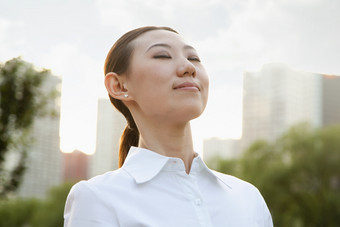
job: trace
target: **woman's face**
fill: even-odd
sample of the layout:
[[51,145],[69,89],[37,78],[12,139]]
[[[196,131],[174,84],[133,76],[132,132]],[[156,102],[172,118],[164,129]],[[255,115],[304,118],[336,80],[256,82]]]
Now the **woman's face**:
[[126,103],[129,107],[146,117],[153,119],[182,122],[191,120],[199,116],[203,111],[207,103],[209,82],[208,76],[201,62],[195,49],[189,45],[177,34],[169,31],[161,30],[153,30],[145,33],[133,41],[134,48],[128,72],[126,74],[126,84],[131,101]]

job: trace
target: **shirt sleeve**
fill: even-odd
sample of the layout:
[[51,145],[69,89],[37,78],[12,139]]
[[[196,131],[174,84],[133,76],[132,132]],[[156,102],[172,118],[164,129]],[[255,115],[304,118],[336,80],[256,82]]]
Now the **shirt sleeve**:
[[64,211],[64,227],[118,227],[119,225],[116,215],[114,210],[110,210],[105,203],[102,198],[99,197],[95,191],[89,187],[85,181],[82,181],[73,186],[67,198]]
[[273,227],[273,224],[272,217],[268,208],[263,198],[263,211],[264,223],[264,227]]

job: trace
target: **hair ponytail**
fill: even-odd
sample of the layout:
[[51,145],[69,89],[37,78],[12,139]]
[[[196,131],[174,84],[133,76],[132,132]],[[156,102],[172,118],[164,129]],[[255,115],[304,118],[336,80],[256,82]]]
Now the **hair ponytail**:
[[139,137],[139,132],[134,129],[131,128],[127,125],[124,130],[122,136],[121,134],[120,143],[119,153],[118,166],[119,168],[123,165],[128,153],[131,146],[136,146],[138,145]]
[[[108,54],[105,61],[104,71],[105,75],[110,72],[114,72],[119,75],[127,71],[128,69],[133,49],[132,41],[141,35],[149,31],[156,30],[163,30],[170,31],[176,33],[176,31],[168,27],[162,27],[149,26],[145,27],[138,28],[128,32],[118,39],[114,45],[113,45]],[[131,146],[138,146],[139,138],[139,131],[135,122],[129,110],[122,101],[109,96],[112,104],[123,114],[127,121],[127,125],[122,135],[120,140],[119,157],[118,165],[120,168],[123,164]]]
[[139,131],[135,122],[129,110],[124,104],[121,100],[115,99],[109,95],[111,103],[123,114],[127,121],[127,125],[124,130],[121,136],[120,141],[119,152],[118,165],[119,169],[123,164],[126,158],[128,153],[131,146],[138,146],[139,138]]

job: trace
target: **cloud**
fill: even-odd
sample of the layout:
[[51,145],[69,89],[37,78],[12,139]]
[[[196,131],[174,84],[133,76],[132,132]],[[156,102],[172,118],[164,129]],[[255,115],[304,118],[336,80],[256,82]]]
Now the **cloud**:
[[160,2],[156,0],[141,1],[135,0],[119,0],[115,1],[105,0],[98,0],[97,4],[101,17],[102,24],[106,26],[111,26],[122,32],[138,27],[149,25],[170,26],[179,31],[186,34],[196,36],[200,38],[211,35],[212,28],[223,28],[228,26],[228,15],[226,6],[220,5],[218,1],[194,0],[182,1],[177,0],[173,1],[168,0]]
[[303,70],[336,74],[340,74],[340,67],[337,60],[340,59],[340,35],[340,15],[336,12],[340,5],[340,1],[328,0],[325,1],[316,0],[312,1],[250,1],[236,14],[232,14],[230,25],[227,29],[220,29],[211,36],[197,42],[205,58],[208,62],[208,67],[218,71],[225,70],[252,70],[259,69],[263,64],[274,61],[281,61]]
[[[258,37],[263,43],[263,50],[256,52],[260,61],[255,60],[257,67],[261,64],[272,61],[282,61],[300,69],[321,72],[333,71],[333,73],[339,73],[340,69],[336,62],[338,58],[340,49],[340,43],[335,40],[340,40],[340,30],[336,29],[340,24],[340,17],[336,9],[340,7],[340,2],[332,0],[320,1],[268,1],[261,7],[254,5],[247,10],[243,15],[244,17],[239,26],[250,31],[250,37],[253,35]],[[245,38],[243,43],[247,41]]]
[[18,36],[20,37],[13,38],[13,34],[15,33],[15,30],[22,28],[23,24],[19,22],[15,22],[5,18],[0,18],[0,61],[6,61],[11,59],[12,58],[16,57],[21,56],[23,52],[22,51],[20,47],[22,46],[25,41],[23,37]]
[[11,22],[5,19],[1,18],[0,19],[0,41],[2,41],[2,42],[7,40],[7,32],[9,28],[11,23],[9,23]]

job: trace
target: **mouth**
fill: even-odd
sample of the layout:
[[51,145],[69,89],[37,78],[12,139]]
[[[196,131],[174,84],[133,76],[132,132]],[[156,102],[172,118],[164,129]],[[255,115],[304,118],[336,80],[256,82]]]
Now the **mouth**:
[[173,88],[176,90],[187,90],[200,91],[200,89],[198,85],[196,83],[192,82],[186,82],[182,83],[178,85],[177,85]]

